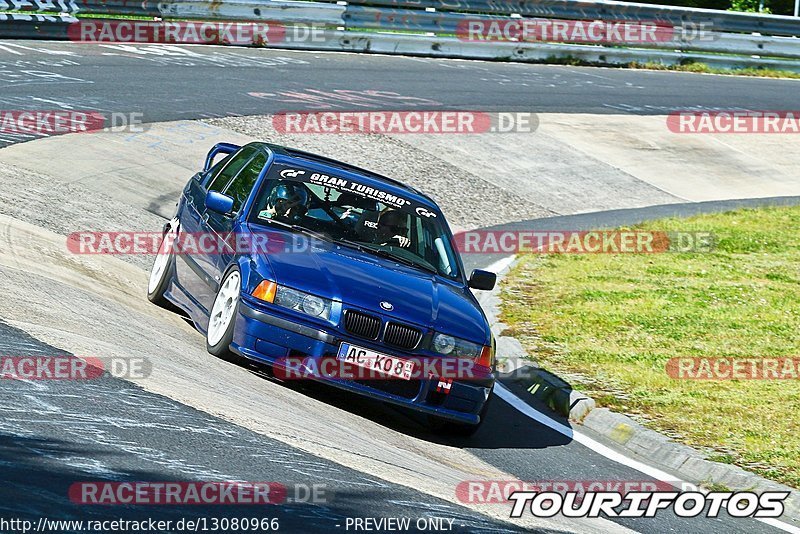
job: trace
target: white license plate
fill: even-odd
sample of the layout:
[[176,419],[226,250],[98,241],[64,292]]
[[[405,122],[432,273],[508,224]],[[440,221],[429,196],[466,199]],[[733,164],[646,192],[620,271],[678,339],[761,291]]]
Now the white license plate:
[[415,366],[413,361],[408,360],[394,356],[389,356],[364,348],[347,343],[341,343],[337,358],[339,360],[348,363],[383,374],[406,380],[410,380],[412,376]]

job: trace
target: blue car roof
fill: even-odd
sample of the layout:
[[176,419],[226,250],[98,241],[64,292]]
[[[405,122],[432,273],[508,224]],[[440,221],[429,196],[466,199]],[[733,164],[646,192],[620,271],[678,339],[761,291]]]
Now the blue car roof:
[[274,162],[283,164],[304,165],[310,164],[324,172],[335,175],[345,173],[353,175],[363,183],[373,186],[388,187],[413,198],[420,203],[426,204],[440,211],[436,202],[427,195],[417,189],[399,181],[351,164],[316,154],[284,146],[267,143],[256,143],[273,152],[275,156]]

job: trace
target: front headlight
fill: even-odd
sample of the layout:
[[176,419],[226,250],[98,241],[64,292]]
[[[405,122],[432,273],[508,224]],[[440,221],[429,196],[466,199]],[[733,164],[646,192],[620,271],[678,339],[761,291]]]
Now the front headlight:
[[455,339],[451,336],[444,334],[437,333],[433,339],[433,347],[436,352],[447,355],[451,353],[455,347]]
[[270,281],[264,281],[253,291],[253,296],[262,300],[315,317],[319,317],[326,320],[330,319],[332,304],[331,300],[306,293],[289,287],[278,285]]
[[472,359],[476,359],[481,353],[484,346],[477,344],[445,334],[438,333],[433,336],[433,350],[441,354],[453,356],[461,358]]
[[278,305],[304,313],[311,316],[318,317],[328,320],[330,317],[332,302],[327,299],[309,294],[298,290],[278,285],[274,302]]
[[301,309],[306,313],[313,316],[322,316],[326,310],[326,303],[322,298],[311,295],[306,295],[301,302]]

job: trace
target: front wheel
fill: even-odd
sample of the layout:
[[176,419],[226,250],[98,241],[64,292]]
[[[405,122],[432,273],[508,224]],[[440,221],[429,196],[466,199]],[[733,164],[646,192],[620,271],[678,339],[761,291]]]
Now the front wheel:
[[209,318],[206,340],[207,349],[209,353],[216,356],[226,358],[232,357],[229,347],[233,340],[234,329],[240,298],[241,276],[239,269],[235,267],[227,273],[219,287]]

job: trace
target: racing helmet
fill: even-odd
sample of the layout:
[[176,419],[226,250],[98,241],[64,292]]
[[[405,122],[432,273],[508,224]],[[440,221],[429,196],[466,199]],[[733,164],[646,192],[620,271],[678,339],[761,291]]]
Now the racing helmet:
[[289,218],[302,215],[307,211],[308,193],[303,185],[288,183],[280,183],[274,187],[267,200],[266,208],[275,212],[275,217],[280,218]]

